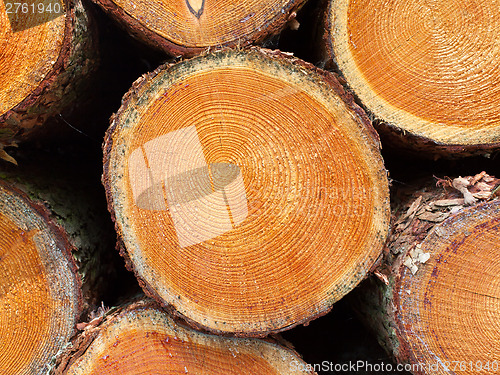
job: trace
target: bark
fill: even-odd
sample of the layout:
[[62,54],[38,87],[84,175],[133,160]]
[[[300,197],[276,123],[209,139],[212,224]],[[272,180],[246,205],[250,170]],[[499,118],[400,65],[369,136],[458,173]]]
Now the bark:
[[214,332],[248,336],[261,336],[291,328],[327,313],[332,305],[362,280],[380,255],[387,234],[389,213],[387,176],[380,154],[378,139],[366,116],[342,88],[334,76],[282,53],[253,49],[246,51],[226,51],[199,57],[170,67],[164,66],[138,80],[123,100],[123,105],[113,118],[105,140],[103,180],[110,210],[117,230],[121,252],[146,292],[194,326]]
[[[62,15],[45,11],[32,16],[16,15],[19,19],[1,19],[5,24],[2,45],[2,64],[7,68],[0,76],[0,96],[2,104],[0,108],[0,144],[2,148],[36,136],[47,119],[57,114],[78,100],[78,96],[86,87],[86,81],[98,62],[95,45],[96,40],[95,29],[87,8],[80,0],[70,1],[64,0],[63,2],[55,1],[49,4],[60,9]],[[48,6],[47,1],[40,5]],[[30,4],[28,11],[32,9]]]
[[[398,148],[425,153],[431,156],[459,157],[474,154],[488,154],[500,148],[500,118],[497,110],[499,98],[496,87],[500,78],[491,62],[499,58],[494,46],[498,36],[495,28],[491,26],[495,19],[486,15],[480,7],[472,6],[465,12],[444,2],[408,1],[404,2],[388,1],[380,4],[366,1],[342,0],[330,0],[325,13],[323,45],[326,60],[332,62],[336,69],[342,73],[348,85],[376,122],[375,127],[384,135],[384,139]],[[498,4],[490,4],[493,14],[498,14]]]
[[314,374],[295,352],[271,340],[264,341],[257,339],[229,338],[210,335],[193,330],[173,319],[152,300],[144,299],[110,310],[101,310],[98,314],[73,341],[72,346],[66,351],[57,368],[55,374],[160,374],[187,373],[238,374],[258,373],[263,374]]
[[376,333],[382,346],[410,371],[414,374],[441,374],[492,373],[498,371],[498,336],[494,328],[498,321],[498,264],[496,260],[499,248],[500,202],[498,195],[500,180],[483,173],[474,176],[438,180],[439,187],[429,185],[422,189],[403,196],[403,200],[396,200],[393,222],[393,231],[389,237],[386,257],[371,279],[364,283],[353,297],[353,302],[365,321]]
[[294,19],[298,10],[302,7],[306,0],[297,0],[257,2],[247,2],[235,4],[228,2],[213,2],[194,0],[181,0],[158,3],[154,8],[147,2],[139,4],[123,1],[101,0],[93,0],[98,4],[115,20],[120,24],[134,37],[140,41],[174,56],[181,56],[191,57],[208,49],[215,49],[223,47],[243,47],[252,44],[259,44],[280,32],[288,23]]

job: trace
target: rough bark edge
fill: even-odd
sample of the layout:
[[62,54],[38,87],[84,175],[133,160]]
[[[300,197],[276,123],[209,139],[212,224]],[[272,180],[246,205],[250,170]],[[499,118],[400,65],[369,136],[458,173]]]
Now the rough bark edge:
[[[79,333],[75,334],[65,349],[60,353],[56,360],[54,368],[51,373],[53,375],[60,375],[65,374],[70,367],[83,355],[99,334],[101,330],[106,329],[113,321],[122,317],[132,310],[139,309],[153,308],[162,311],[177,324],[188,329],[194,329],[182,319],[173,315],[159,303],[149,297],[140,295],[135,297],[127,303],[121,306],[108,309],[104,308],[98,309],[93,320],[88,323]],[[271,344],[276,345],[283,349],[288,351],[299,359],[303,360],[302,356],[294,349],[293,345],[278,335],[272,337],[268,337],[258,340]],[[202,331],[197,331],[202,334],[209,334],[208,332]],[[219,335],[222,338],[227,337]]]
[[276,339],[280,336],[276,336],[280,333],[301,325],[307,326],[309,322],[325,315],[329,313],[333,307],[333,304],[327,309],[314,316],[304,319],[288,326],[283,327],[279,329],[275,329],[263,331],[254,331],[250,332],[246,331],[231,331],[231,332],[214,329],[207,327],[186,316],[178,311],[173,304],[167,303],[162,298],[143,278],[139,276],[126,250],[124,243],[120,240],[117,244],[117,248],[120,254],[124,259],[127,270],[133,273],[146,296],[150,297],[154,300],[175,319],[182,321],[192,328],[203,333],[217,335],[223,337],[254,338],[267,339],[271,337]]
[[398,151],[431,159],[438,159],[440,158],[453,159],[480,155],[488,157],[492,153],[500,151],[500,142],[487,144],[462,145],[460,144],[443,144],[421,136],[400,128],[396,125],[385,122],[377,118],[374,122],[376,128],[380,131],[382,140],[393,147]]
[[[141,91],[148,81],[156,76],[165,69],[169,69],[175,64],[165,63],[152,72],[145,74],[135,81],[130,89],[122,99],[121,106],[117,112],[110,117],[110,126],[106,132],[103,144],[103,167],[102,182],[105,189],[108,207],[117,235],[117,241],[116,248],[125,261],[126,268],[134,274],[145,294],[159,302],[164,309],[174,316],[183,320],[194,329],[209,333],[225,336],[261,338],[288,330],[300,325],[307,325],[312,321],[329,313],[333,307],[334,303],[324,310],[315,315],[281,328],[250,332],[244,331],[236,331],[228,332],[210,328],[196,322],[177,311],[174,305],[165,302],[143,278],[137,272],[127,252],[123,239],[123,235],[114,213],[114,204],[112,194],[111,184],[108,179],[111,150],[113,146],[113,134],[118,124],[116,120],[123,113],[131,98]],[[356,102],[350,92],[344,89],[337,74],[323,70],[290,54],[276,50],[269,50],[254,46],[249,48],[240,50],[256,54],[260,57],[267,57],[283,60],[295,66],[309,70],[319,75],[322,80],[340,97],[347,107],[357,115],[361,126],[366,130],[370,139],[366,140],[367,146],[378,152],[382,147],[378,133],[376,132],[364,110]],[[384,254],[380,254],[363,278],[367,278],[382,260]],[[233,49],[226,49],[212,52],[212,54],[232,53]],[[211,53],[208,50],[202,57]],[[343,294],[344,297],[350,290]],[[382,155],[380,159],[383,165]]]
[[24,99],[18,104],[6,112],[0,115],[0,144],[8,145],[28,138],[34,130],[39,130],[46,120],[64,109],[77,99],[77,95],[84,87],[86,78],[91,75],[98,60],[95,45],[97,41],[97,32],[88,6],[83,3],[87,0],[62,0],[66,9],[63,43],[55,64],[39,85]]
[[18,186],[13,185],[6,182],[0,177],[0,186],[18,196],[27,206],[31,207],[36,214],[43,219],[46,224],[49,231],[54,234],[54,237],[56,241],[56,247],[62,249],[62,255],[68,263],[70,270],[74,273],[77,282],[76,285],[80,287],[76,289],[76,294],[78,297],[78,309],[80,313],[76,318],[80,318],[82,311],[83,313],[83,297],[81,293],[81,286],[82,282],[78,272],[78,267],[71,253],[77,249],[69,242],[66,230],[54,220],[50,211],[40,202],[32,200],[25,191],[21,190]]
[[230,47],[246,47],[252,44],[260,44],[280,33],[286,27],[287,22],[295,18],[295,13],[300,10],[307,0],[291,0],[286,9],[267,24],[262,27],[260,31],[256,31],[242,38],[232,40],[215,46],[195,47],[189,47],[177,44],[151,30],[145,25],[130,15],[111,0],[91,0],[100,6],[107,14],[133,37],[137,40],[155,49],[160,50],[172,56],[176,56],[193,57],[206,51],[215,50]]
[[431,139],[401,128],[396,124],[390,123],[372,113],[349,85],[346,79],[342,73],[337,62],[333,49],[331,32],[333,25],[330,15],[333,0],[320,0],[321,6],[324,10],[323,19],[318,21],[323,29],[319,32],[320,36],[318,44],[318,49],[320,53],[318,64],[326,69],[334,72],[338,75],[343,86],[355,99],[356,103],[364,109],[373,123],[375,128],[381,133],[381,137],[383,142],[399,151],[431,159],[436,159],[440,158],[453,159],[477,155],[483,155],[487,156],[493,152],[500,151],[500,142],[485,144],[474,144],[470,145],[460,144],[451,144],[441,143]]
[[[384,258],[372,276],[362,284],[350,297],[350,301],[363,322],[376,336],[380,345],[400,364],[409,364],[418,363],[404,337],[405,328],[401,326],[397,319],[399,302],[399,297],[397,290],[400,283],[402,270],[407,266],[403,264],[409,253],[425,240],[441,224],[472,207],[500,200],[500,180],[493,177],[494,181],[490,184],[493,188],[490,197],[483,199],[468,207],[459,208],[453,213],[449,212],[444,208],[434,211],[436,222],[418,218],[419,213],[427,207],[432,206],[434,202],[446,199],[459,199],[464,196],[451,186],[451,180],[445,179],[437,179],[436,187],[432,187],[432,181],[428,180],[419,182],[420,188],[409,193],[403,189],[397,192],[404,196],[395,198],[392,219],[392,230],[387,241]],[[483,172],[473,177],[469,175],[469,179],[479,177]],[[403,235],[408,239],[398,239]],[[433,219],[432,215],[428,218]]]

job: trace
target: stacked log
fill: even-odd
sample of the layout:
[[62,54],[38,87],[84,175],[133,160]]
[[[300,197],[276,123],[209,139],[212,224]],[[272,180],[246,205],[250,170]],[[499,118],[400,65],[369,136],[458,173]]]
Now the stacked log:
[[83,311],[81,284],[71,252],[73,248],[70,244],[66,234],[49,216],[49,212],[42,206],[37,204],[20,191],[4,183],[0,183],[0,342],[0,373],[7,374],[42,373],[49,369],[56,354],[63,349],[74,332],[76,323]]
[[263,1],[255,0],[236,3],[228,1],[182,0],[168,0],[154,3],[146,2],[137,3],[128,1],[104,0],[93,0],[98,4],[115,20],[119,23],[132,35],[140,41],[174,56],[193,56],[209,49],[225,47],[240,47],[261,43],[280,32],[288,23],[293,21],[297,12],[307,0]]
[[0,60],[2,67],[0,71],[0,148],[13,145],[28,138],[45,123],[48,118],[57,114],[77,101],[78,96],[86,86],[85,81],[90,75],[97,61],[94,28],[86,8],[80,0],[48,1],[38,2],[5,2],[5,8],[0,13]]
[[499,323],[498,284],[498,260],[500,233],[499,227],[500,217],[499,180],[483,172],[479,175],[438,181],[441,186],[428,186],[407,196],[399,202],[392,233],[388,242],[388,253],[383,265],[374,273],[378,276],[365,283],[357,295],[356,304],[364,319],[376,332],[382,345],[407,369],[414,374],[470,374],[474,373],[489,374],[499,372],[498,352],[499,340],[497,328]]
[[71,157],[58,155],[48,152],[34,151],[25,144],[17,149],[14,155],[18,162],[18,167],[4,162],[0,169],[0,180],[2,195],[0,206],[1,227],[0,260],[0,326],[2,341],[0,352],[0,374],[45,373],[54,365],[55,356],[65,347],[76,330],[76,325],[104,301],[113,301],[112,294],[123,264],[114,250],[115,239],[111,222],[107,216],[105,207],[98,203],[105,201],[101,191],[91,179],[92,174],[98,183],[98,176]]
[[250,51],[230,51],[206,55],[169,67],[165,66],[137,81],[112,120],[104,146],[104,182],[111,214],[115,222],[122,254],[147,293],[194,325],[217,333],[230,333],[243,336],[260,336],[290,328],[327,313],[333,304],[357,285],[367,274],[381,254],[388,229],[389,208],[387,175],[380,155],[378,139],[365,115],[332,75],[282,53],[254,49]]
[[499,4],[495,1],[472,3],[464,1],[385,1],[333,0],[328,3],[324,33],[326,58],[334,62],[345,78],[349,86],[366,108],[379,123],[378,129],[388,136],[388,141],[414,149],[442,155],[480,153],[487,154],[500,147],[500,120],[497,108],[500,99],[498,87],[499,77],[495,64],[500,54],[497,47]]
[[196,331],[173,319],[154,302],[144,298],[111,311],[101,311],[101,315],[96,317],[74,341],[70,349],[63,355],[56,374],[142,374],[206,373],[215,374],[315,374],[293,351],[275,342],[256,339],[230,338],[210,335]]

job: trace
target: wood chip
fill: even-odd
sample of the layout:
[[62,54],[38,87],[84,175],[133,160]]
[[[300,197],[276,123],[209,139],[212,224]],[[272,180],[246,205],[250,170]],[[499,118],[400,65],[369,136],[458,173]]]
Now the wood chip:
[[407,256],[404,261],[403,263],[407,268],[411,268],[414,263],[413,262],[412,258],[408,256]]
[[418,270],[418,265],[417,267],[414,263],[410,268],[410,272],[411,271],[414,276]]
[[422,214],[418,215],[418,219],[427,221],[432,222],[436,222],[436,223],[444,221],[450,214],[451,213],[445,212],[423,212]]
[[459,206],[455,206],[451,208],[450,213],[450,214],[454,214],[458,212],[459,211],[465,207],[461,205]]
[[492,187],[493,188],[490,184],[480,181],[482,182],[478,182],[475,186],[475,188],[479,189],[481,191],[491,191]]
[[0,148],[0,158],[6,161],[16,165],[16,166],[18,165],[16,160],[11,156],[2,148]]
[[430,253],[424,253],[422,250],[422,244],[417,244],[409,253],[405,258],[402,264],[407,267],[411,271],[414,276],[418,270],[418,265],[427,262],[430,258]]
[[374,274],[378,278],[386,285],[388,286],[389,285],[389,281],[387,276],[384,274],[378,271],[375,271]]
[[495,177],[489,175],[485,175],[483,178],[483,181],[486,183],[490,183],[494,181],[495,181]]
[[476,193],[471,194],[474,195],[472,196],[478,199],[488,199],[491,195],[491,191],[487,190],[489,191],[483,190],[485,191],[481,191]]
[[405,216],[406,218],[410,217],[415,214],[415,213],[417,209],[421,204],[423,197],[421,196],[415,200],[410,206]]
[[423,264],[427,262],[430,258],[430,253],[420,253],[418,257],[418,261]]
[[470,185],[474,185],[483,178],[486,174],[485,170],[484,172],[483,170],[482,172],[474,176],[470,182]]
[[465,203],[463,198],[457,198],[453,199],[449,199],[439,200],[432,202],[433,205],[440,207],[447,207],[451,206],[464,205],[464,203]]

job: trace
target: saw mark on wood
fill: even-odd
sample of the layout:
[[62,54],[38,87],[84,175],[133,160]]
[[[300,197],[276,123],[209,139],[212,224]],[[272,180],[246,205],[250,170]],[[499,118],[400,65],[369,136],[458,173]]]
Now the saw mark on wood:
[[203,13],[204,10],[205,0],[186,0],[186,3],[191,13],[198,19],[200,18]]
[[500,300],[500,297],[476,291],[470,290],[471,289],[457,287],[457,290],[473,294],[473,295],[485,297],[493,299]]

